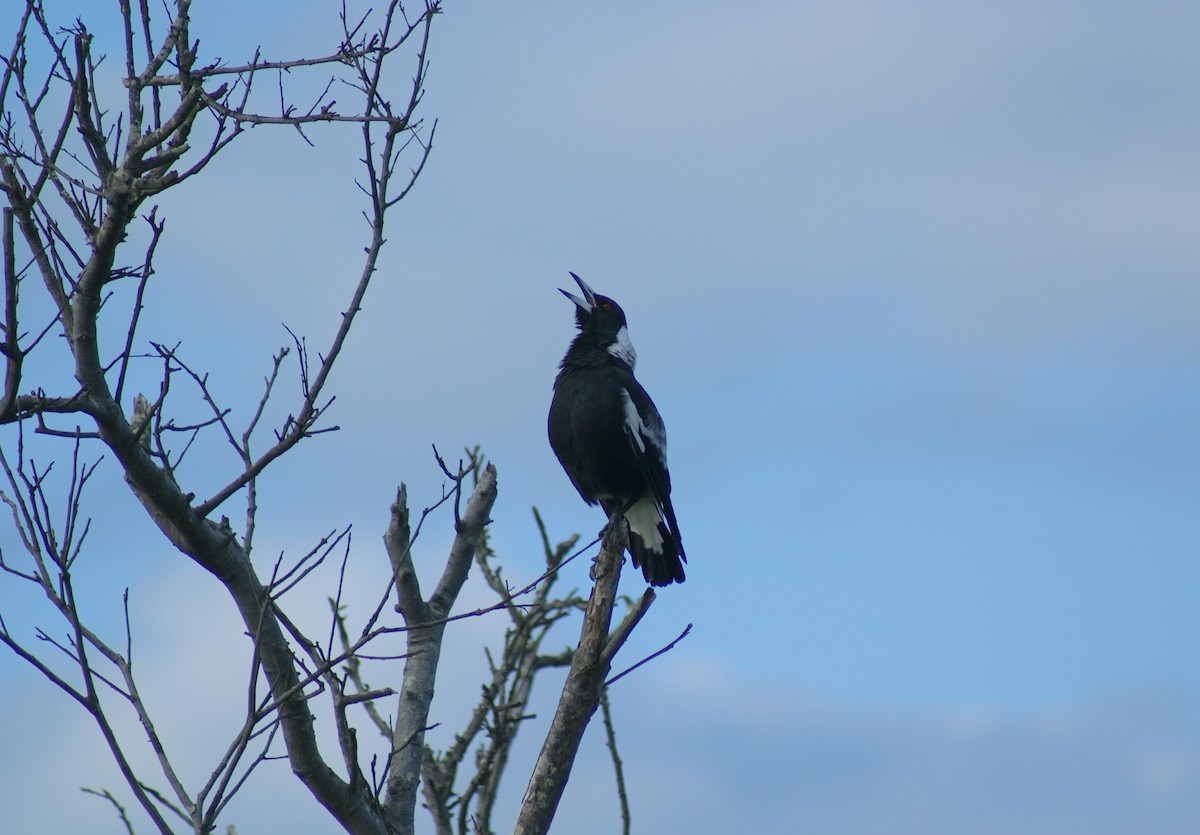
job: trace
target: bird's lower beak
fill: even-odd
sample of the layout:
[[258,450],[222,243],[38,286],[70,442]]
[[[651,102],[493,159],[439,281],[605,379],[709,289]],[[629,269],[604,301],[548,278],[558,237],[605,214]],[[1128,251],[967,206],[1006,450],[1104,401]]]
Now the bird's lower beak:
[[572,272],[569,273],[579,286],[584,295],[582,299],[567,291],[560,288],[560,292],[573,302],[582,310],[589,313],[595,309],[595,295],[591,288],[576,274]]

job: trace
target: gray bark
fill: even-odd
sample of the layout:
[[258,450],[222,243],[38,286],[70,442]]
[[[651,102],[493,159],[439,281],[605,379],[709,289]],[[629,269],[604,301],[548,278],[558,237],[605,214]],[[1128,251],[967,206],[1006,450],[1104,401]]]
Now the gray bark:
[[[615,512],[611,518],[593,570],[595,582],[587,607],[580,637],[554,718],[531,777],[514,830],[515,835],[541,835],[548,832],[565,787],[584,732],[599,703],[615,651],[628,635],[630,630],[621,628],[610,638],[609,632],[626,542],[626,528],[622,514]],[[639,608],[642,613],[654,595],[650,591]]]

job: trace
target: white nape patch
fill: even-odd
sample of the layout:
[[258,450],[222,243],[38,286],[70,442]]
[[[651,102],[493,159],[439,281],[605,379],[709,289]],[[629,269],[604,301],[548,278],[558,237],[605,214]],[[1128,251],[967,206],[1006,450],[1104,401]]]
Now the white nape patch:
[[630,339],[627,327],[623,325],[618,331],[614,342],[608,346],[607,351],[611,355],[623,361],[633,370],[636,364],[637,356],[636,351]]
[[661,521],[661,516],[652,498],[645,497],[633,505],[625,514],[630,531],[638,535],[648,550],[657,553],[662,553],[664,549],[664,541],[659,529]]
[[644,421],[637,409],[628,390],[623,388],[622,393],[625,423],[639,452],[645,454],[647,440],[657,453],[663,469],[667,467],[667,442],[665,429],[660,420],[653,420],[649,425]]

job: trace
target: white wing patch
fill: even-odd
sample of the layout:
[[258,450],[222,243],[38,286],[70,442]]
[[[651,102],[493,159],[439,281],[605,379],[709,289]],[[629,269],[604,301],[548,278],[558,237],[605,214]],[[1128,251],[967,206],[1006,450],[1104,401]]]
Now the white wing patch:
[[636,364],[637,355],[630,339],[627,327],[623,325],[619,330],[616,335],[615,341],[607,347],[607,352],[626,363],[632,372]]
[[663,468],[667,467],[667,441],[664,427],[660,421],[652,421],[649,425],[643,420],[627,389],[622,389],[622,394],[624,405],[625,424],[639,452],[645,454],[647,441],[657,454]]

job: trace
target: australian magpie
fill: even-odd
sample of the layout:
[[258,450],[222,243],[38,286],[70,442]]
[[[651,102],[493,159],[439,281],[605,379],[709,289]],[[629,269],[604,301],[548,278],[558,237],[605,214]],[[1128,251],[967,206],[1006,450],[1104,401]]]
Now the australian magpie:
[[664,424],[651,398],[633,376],[637,355],[630,340],[624,311],[613,299],[594,293],[584,281],[571,272],[584,298],[560,289],[576,306],[575,317],[579,331],[561,362],[548,419],[549,442],[569,478],[587,504],[599,503],[607,514],[618,508],[624,512],[628,530],[628,549],[635,567],[640,567],[646,580],[656,587],[684,581],[685,556],[671,500]]

